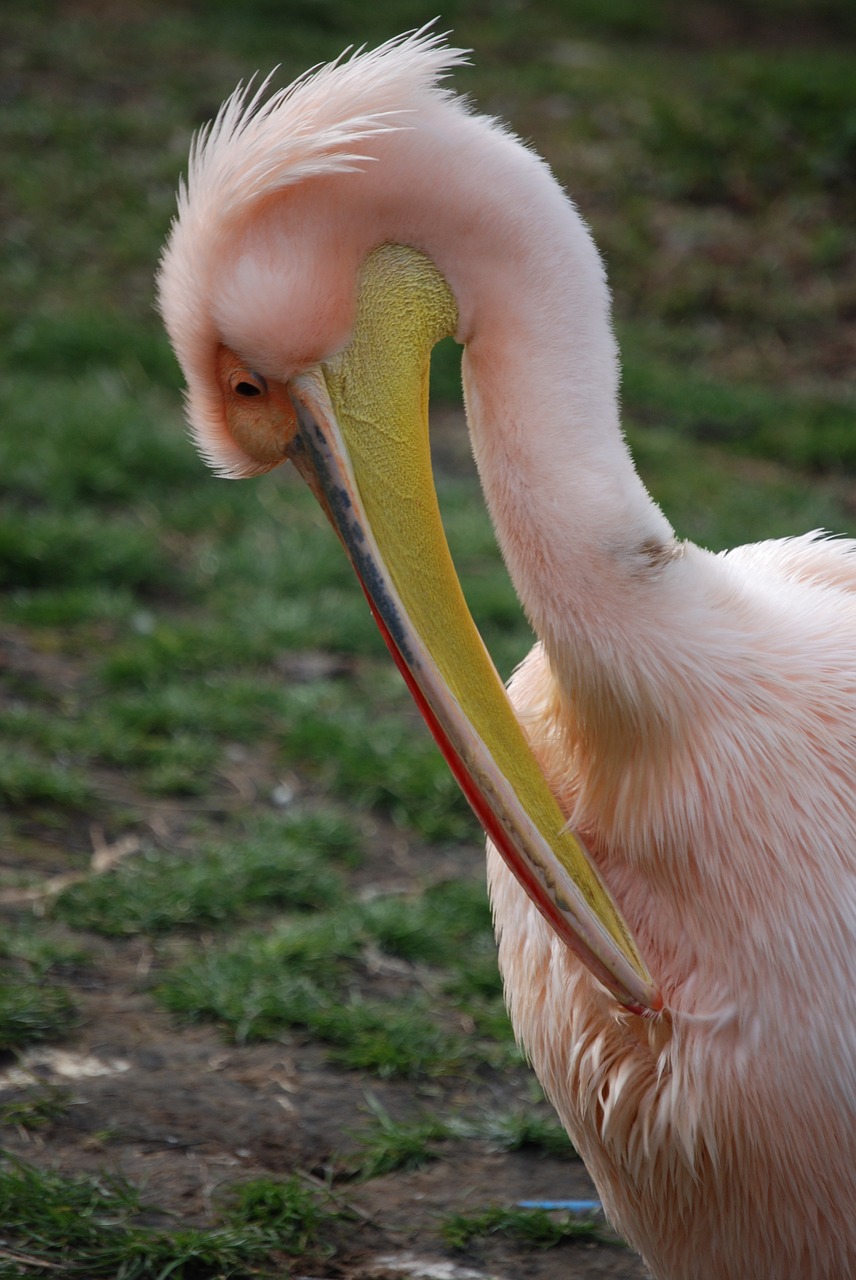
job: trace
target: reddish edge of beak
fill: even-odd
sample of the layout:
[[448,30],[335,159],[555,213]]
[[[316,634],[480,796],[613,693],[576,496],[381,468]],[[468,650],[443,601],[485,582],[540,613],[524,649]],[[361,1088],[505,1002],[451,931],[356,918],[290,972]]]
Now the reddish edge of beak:
[[650,1004],[637,1003],[629,994],[614,992],[614,975],[602,963],[599,957],[589,950],[569,926],[566,918],[514,850],[510,848],[507,834],[481,790],[437,718],[396,645],[364,582],[358,573],[359,580],[378,628],[421,714],[470,806],[490,839],[496,846],[531,900],[554,930],[605,986],[616,994],[628,1011],[643,1017],[651,1017],[662,1011],[663,1001],[659,993],[653,993]]

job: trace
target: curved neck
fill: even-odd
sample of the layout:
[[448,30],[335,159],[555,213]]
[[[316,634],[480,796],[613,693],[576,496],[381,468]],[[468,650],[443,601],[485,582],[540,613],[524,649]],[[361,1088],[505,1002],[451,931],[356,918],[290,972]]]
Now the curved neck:
[[468,424],[485,495],[510,574],[534,628],[543,639],[556,674],[567,695],[579,705],[589,688],[593,698],[607,697],[611,681],[615,695],[626,699],[628,674],[615,657],[634,650],[639,613],[649,611],[651,584],[676,554],[672,530],[637,476],[620,428],[618,405],[618,360],[610,319],[610,301],[602,263],[585,225],[544,164],[505,133],[477,118],[465,117],[459,122],[460,149],[443,185],[444,218],[431,221],[430,194],[423,244],[451,285],[459,307]]

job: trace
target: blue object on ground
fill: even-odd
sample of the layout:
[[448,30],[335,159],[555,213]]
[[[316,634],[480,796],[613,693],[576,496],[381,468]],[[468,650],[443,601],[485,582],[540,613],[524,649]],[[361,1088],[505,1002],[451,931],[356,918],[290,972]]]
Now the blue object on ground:
[[602,1212],[602,1203],[598,1200],[578,1199],[574,1200],[527,1200],[517,1202],[517,1207],[529,1209],[541,1209],[547,1211],[561,1210],[578,1214]]

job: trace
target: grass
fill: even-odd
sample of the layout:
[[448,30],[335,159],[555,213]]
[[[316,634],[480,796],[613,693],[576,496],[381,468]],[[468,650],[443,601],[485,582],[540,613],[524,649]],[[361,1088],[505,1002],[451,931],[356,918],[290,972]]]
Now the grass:
[[440,1155],[438,1147],[454,1135],[454,1127],[438,1117],[428,1115],[414,1121],[395,1121],[373,1095],[368,1095],[367,1102],[375,1123],[371,1129],[360,1133],[359,1160],[349,1171],[361,1179],[366,1180],[396,1172],[405,1172],[420,1169]]
[[698,374],[670,368],[646,351],[644,358],[633,354],[633,338],[627,345],[630,353],[624,364],[624,392],[633,405],[632,420],[644,446],[644,425],[653,423],[680,434],[681,438],[727,446],[730,455],[772,459],[798,470],[823,473],[852,472],[856,467],[856,437],[853,430],[853,404],[847,397],[823,399],[752,385],[735,387]]
[[91,876],[60,892],[53,909],[55,916],[78,929],[88,929],[107,936],[157,935],[181,928],[203,929],[238,922],[271,910],[309,910],[333,907],[343,896],[342,878],[327,863],[328,856],[353,862],[357,845],[354,833],[343,821],[309,815],[257,821],[236,849],[234,842],[198,852],[191,858],[178,859],[169,851],[155,851],[122,863],[112,874]]
[[565,1159],[576,1159],[577,1155],[564,1130],[556,1120],[530,1107],[503,1112],[489,1112],[472,1115],[460,1113],[444,1117],[426,1112],[412,1120],[395,1120],[373,1094],[367,1094],[367,1108],[375,1123],[359,1131],[357,1156],[348,1166],[349,1174],[365,1180],[395,1172],[405,1172],[418,1169],[441,1157],[455,1141],[478,1142],[495,1151],[517,1151],[525,1149],[537,1155]]
[[6,1052],[39,1042],[56,1040],[68,1035],[79,1022],[76,1004],[66,989],[56,984],[45,984],[43,980],[35,981],[26,974],[4,966],[0,973],[0,1051]]
[[46,929],[34,931],[29,927],[6,928],[0,943],[0,1051],[8,1053],[36,1043],[56,1041],[66,1037],[80,1023],[78,1004],[68,986],[73,977],[87,969],[89,958],[83,947]]
[[529,1107],[490,1115],[482,1127],[481,1133],[496,1150],[513,1151],[525,1149],[560,1158],[576,1158],[576,1152],[561,1124],[552,1116],[547,1116]]
[[318,1250],[322,1232],[338,1219],[339,1214],[325,1205],[323,1196],[315,1189],[308,1187],[296,1176],[284,1181],[258,1179],[238,1185],[233,1195],[233,1204],[228,1212],[231,1221],[262,1230],[275,1240],[277,1249],[292,1255],[304,1255]]
[[[414,1078],[461,1074],[481,1061],[508,1062],[516,1058],[497,986],[487,994],[480,984],[468,991],[460,978],[451,999],[443,997],[444,964],[460,972],[468,970],[468,951],[488,942],[489,922],[483,899],[474,904],[475,887],[443,884],[414,903],[381,896],[363,904],[345,904],[317,912],[309,919],[289,919],[260,933],[253,931],[207,945],[173,966],[159,985],[159,998],[175,1013],[187,1021],[215,1019],[239,1044],[278,1037],[287,1028],[302,1028],[326,1046],[331,1061],[380,1076]],[[393,968],[382,1002],[368,994],[376,955],[409,962],[404,968]],[[407,981],[413,965],[420,966],[421,994]],[[460,1031],[462,1015],[471,1034]],[[459,955],[447,953],[457,943]]]
[[70,1095],[67,1089],[53,1085],[40,1090],[31,1090],[27,1093],[0,1104],[0,1126],[12,1126],[30,1132],[47,1128],[55,1122],[65,1116],[70,1105]]
[[288,709],[283,734],[284,752],[288,761],[316,767],[324,787],[359,807],[374,810],[416,830],[428,840],[465,840],[472,830],[469,811],[446,766],[425,734],[413,733],[413,724],[396,709],[386,714],[378,714],[377,697],[355,698],[353,690],[320,685],[300,692]]
[[[0,70],[8,90],[0,123],[0,185],[7,236],[0,250],[0,645],[0,879],[8,921],[0,943],[0,1049],[16,1053],[43,1042],[75,1043],[103,989],[158,1004],[178,1040],[187,1024],[213,1022],[229,1045],[268,1043],[361,1079],[378,1106],[335,1166],[351,1177],[401,1176],[463,1143],[550,1159],[573,1155],[559,1126],[528,1100],[502,1004],[485,890],[467,871],[481,859],[477,828],[397,678],[336,540],[308,491],[285,474],[237,485],[214,481],[194,455],[181,422],[179,374],[152,308],[152,276],[192,132],[247,72],[284,58],[281,81],[356,39],[375,42],[424,19],[414,0],[365,9],[353,0],[283,3],[193,3],[87,6],[34,0],[5,14]],[[640,473],[681,534],[712,548],[818,527],[852,528],[856,406],[852,382],[856,128],[852,93],[854,8],[844,0],[723,3],[713,12],[673,0],[469,5],[453,0],[443,17],[477,59],[455,82],[536,142],[578,200],[608,263],[623,354],[623,414]],[[0,1172],[4,1249],[0,1273],[75,1275],[206,1277],[263,1273],[335,1239],[333,1211],[298,1178],[254,1180],[217,1204],[209,1229],[178,1227],[123,1181],[42,1171],[10,1159]],[[504,677],[533,643],[501,564],[464,443],[441,431],[437,446],[438,488],[449,539],[473,611]],[[459,1248],[487,1234],[552,1244],[587,1226],[501,1207],[447,1222],[445,1238]],[[32,1128],[44,1142],[63,1121],[63,1097],[37,1091],[0,1100],[0,1117],[13,1137]],[[459,401],[459,351],[446,342],[434,357],[434,402]],[[512,1079],[520,1092],[487,1108],[472,1093]],[[91,861],[129,836],[136,849],[107,869]],[[54,876],[77,877],[57,894]]]
[[441,1225],[442,1237],[451,1248],[466,1250],[474,1240],[497,1235],[508,1236],[522,1243],[544,1249],[552,1248],[565,1241],[574,1240],[597,1241],[607,1237],[602,1222],[590,1217],[559,1216],[541,1209],[522,1209],[495,1205],[471,1214],[458,1213],[447,1215]]
[[200,1229],[140,1225],[142,1214],[168,1221],[170,1214],[143,1205],[139,1192],[125,1180],[103,1177],[63,1177],[8,1158],[0,1166],[0,1217],[3,1223],[2,1275],[7,1276],[47,1273],[57,1276],[105,1277],[111,1280],[197,1280],[201,1277],[248,1277],[274,1273],[281,1255],[323,1253],[322,1235],[340,1215],[325,1206],[323,1196],[304,1187],[296,1177],[280,1183],[264,1180],[240,1185],[216,1227]]
[[74,935],[70,935],[46,925],[34,931],[27,921],[17,925],[7,924],[0,942],[0,961],[25,966],[36,982],[54,975],[69,975],[83,971],[91,964],[91,958],[87,950]]
[[4,750],[0,754],[0,796],[9,809],[28,810],[57,809],[87,811],[92,807],[94,792],[81,770],[65,762],[41,759],[25,750],[21,753]]

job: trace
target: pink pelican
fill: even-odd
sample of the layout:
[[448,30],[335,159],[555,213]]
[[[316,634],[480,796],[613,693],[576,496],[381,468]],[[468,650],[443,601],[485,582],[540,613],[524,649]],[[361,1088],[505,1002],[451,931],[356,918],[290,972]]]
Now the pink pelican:
[[[620,431],[617,358],[603,265],[584,223],[543,162],[499,123],[479,115],[437,82],[465,56],[424,30],[309,73],[273,96],[240,87],[196,141],[159,275],[160,308],[187,381],[190,429],[204,457],[223,476],[253,476],[290,459],[313,488],[351,558],[392,653],[488,835],[488,873],[507,999],[517,1036],[596,1182],[609,1217],[660,1280],[845,1280],[856,1275],[856,1016],[853,987],[856,881],[856,559],[853,542],[806,535],[715,554],[678,539],[638,477]],[[512,678],[509,703],[464,605],[439,525],[427,446],[427,370],[431,346],[446,333],[460,341],[469,432],[487,504],[511,578],[540,641]]]

